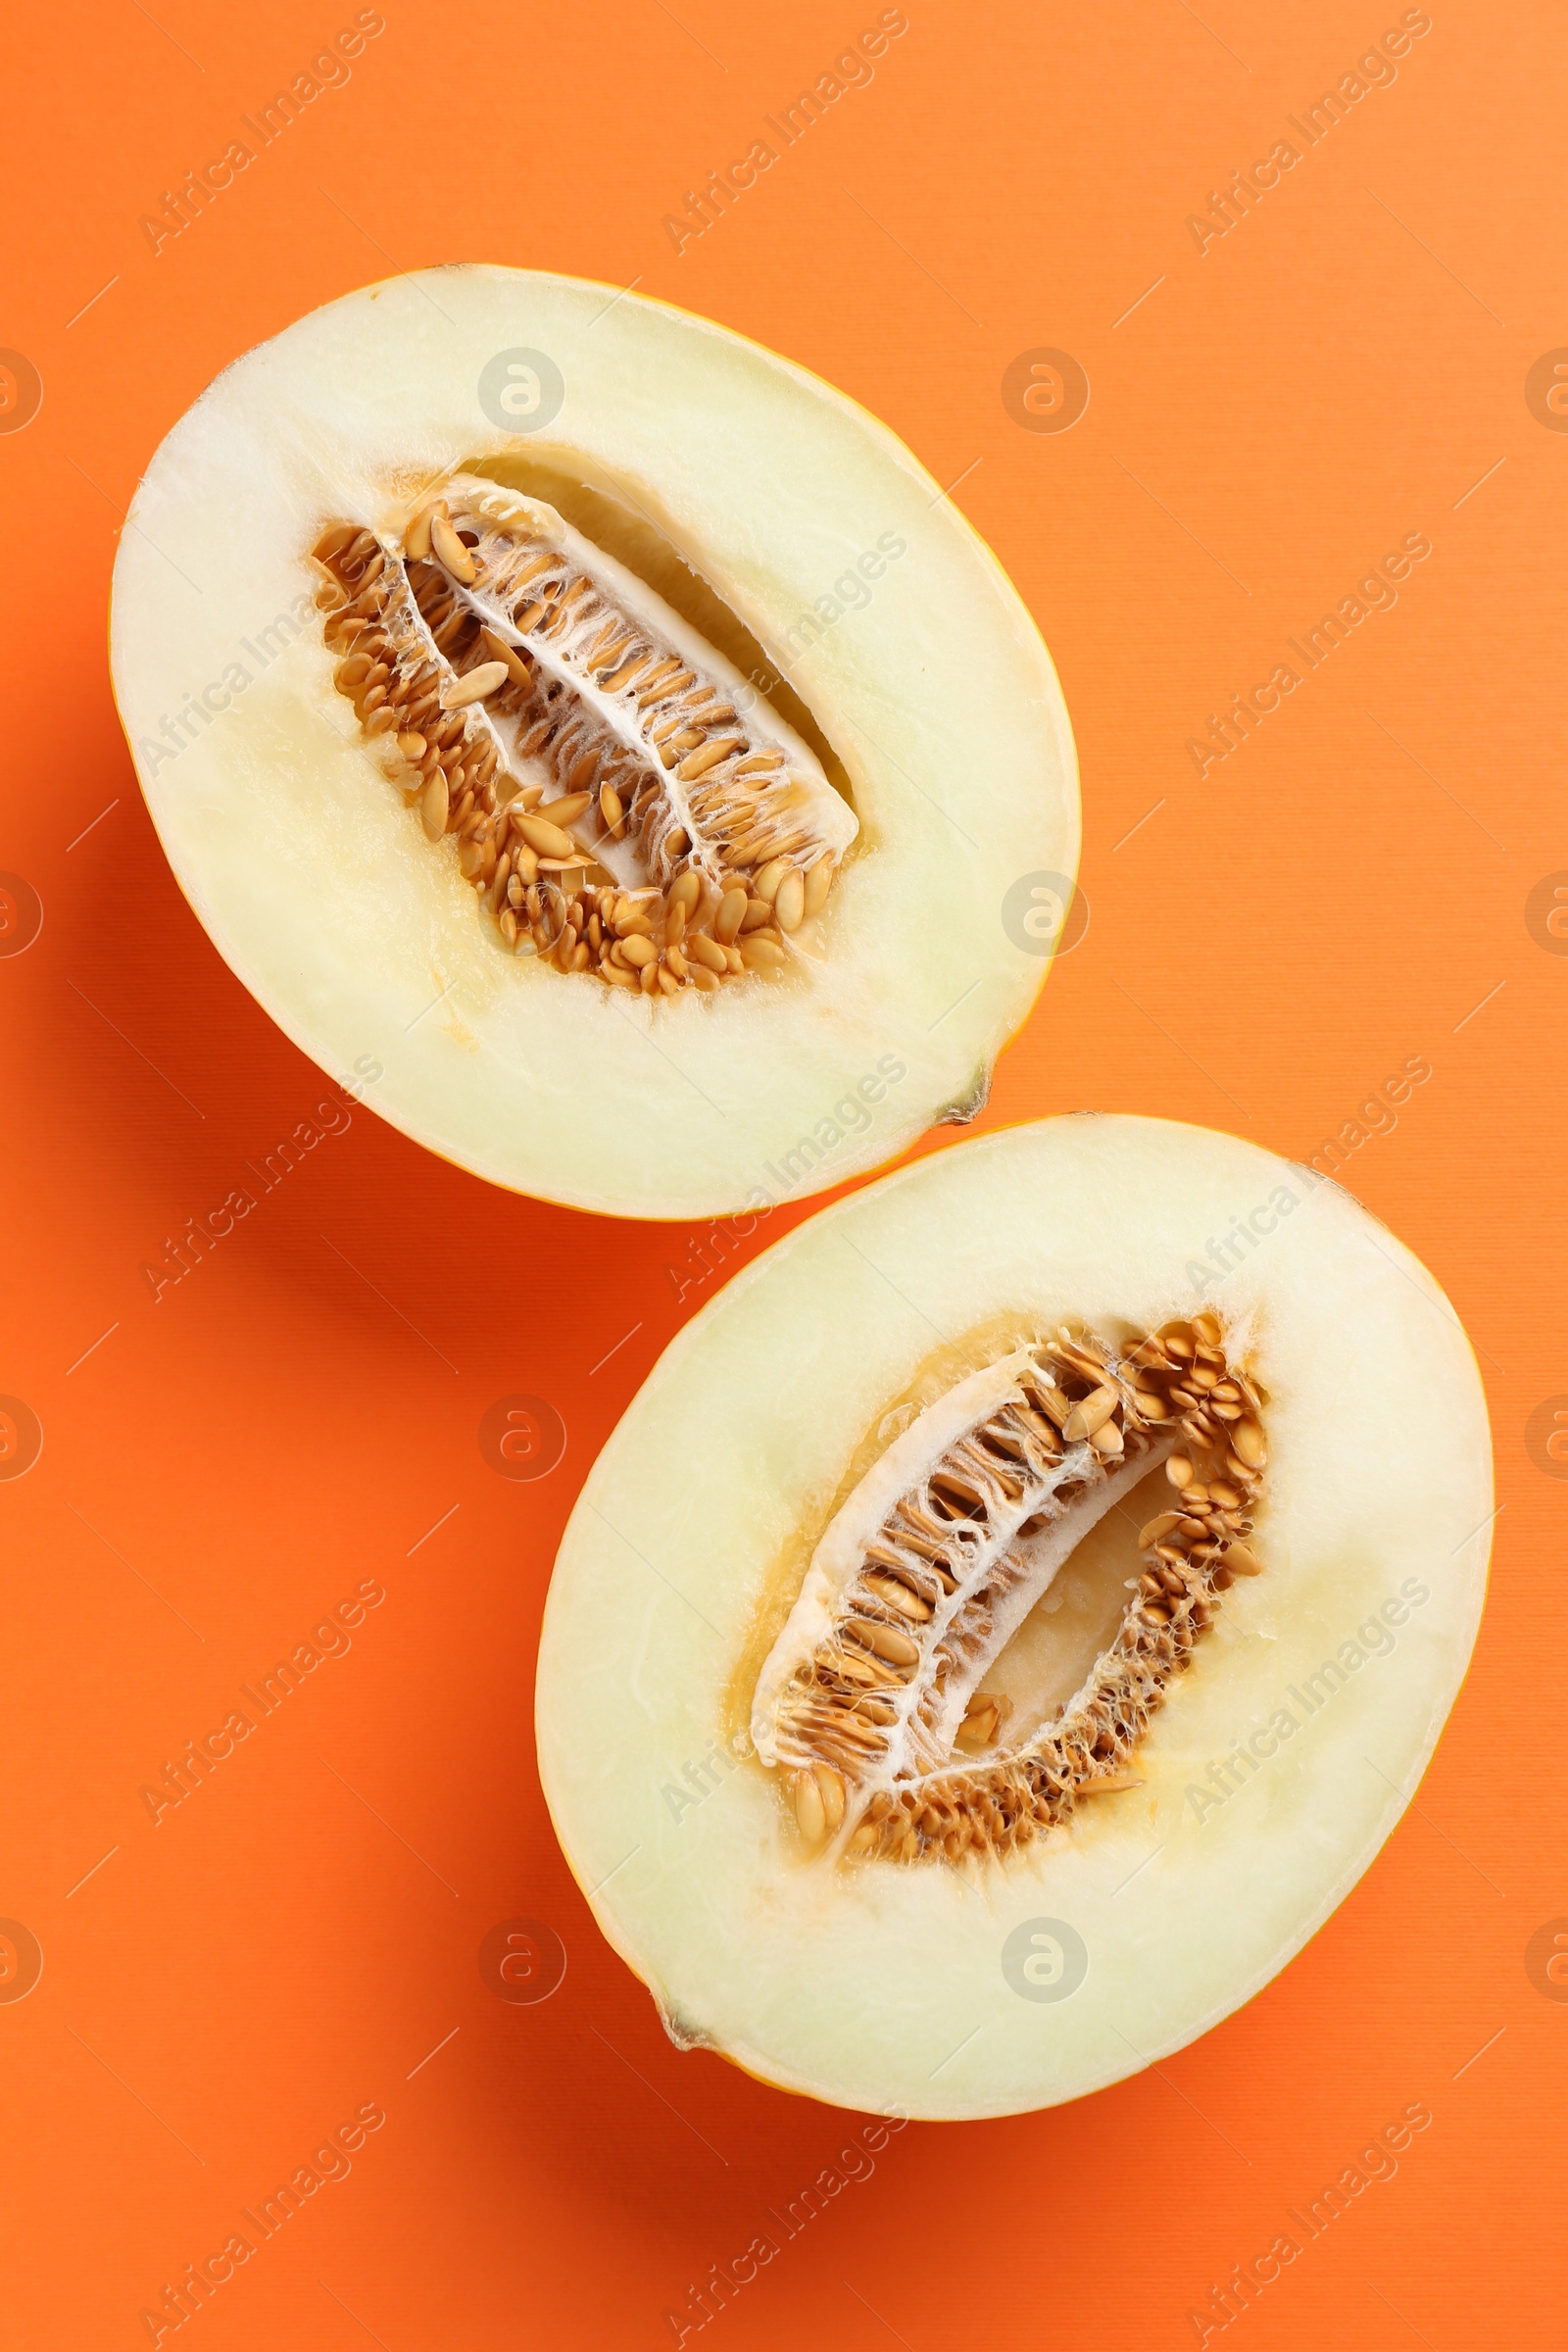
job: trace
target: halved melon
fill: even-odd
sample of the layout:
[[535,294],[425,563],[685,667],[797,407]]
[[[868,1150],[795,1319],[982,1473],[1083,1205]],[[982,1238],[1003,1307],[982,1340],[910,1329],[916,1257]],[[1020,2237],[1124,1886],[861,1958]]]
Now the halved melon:
[[1050,656],[996,562],[903,445],[851,401],[757,345],[660,304],[562,277],[474,266],[392,279],[319,310],[227,369],[165,440],[133,504],[116,566],[112,625],[114,686],[149,808],[181,887],[224,957],[292,1039],[333,1074],[380,1065],[368,1101],[405,1132],[499,1184],[597,1209],[669,1218],[720,1213],[830,1185],[893,1155],[936,1119],[970,1116],[1043,980],[1077,865],[1078,814],[1072,742]]
[[1078,1115],[996,1135],[931,1157],[818,1214],[739,1275],[668,1348],[593,1469],[564,1539],[546,1610],[536,1699],[540,1775],[564,1852],[607,1936],[651,1988],[674,2039],[710,2046],[772,2083],[849,2106],[935,2118],[1009,2113],[1075,2097],[1169,2053],[1248,2000],[1301,1946],[1365,1870],[1414,1791],[1465,1671],[1483,1598],[1492,1511],[1488,1424],[1473,1355],[1448,1302],[1411,1254],[1335,1185],[1235,1138],[1151,1120]]

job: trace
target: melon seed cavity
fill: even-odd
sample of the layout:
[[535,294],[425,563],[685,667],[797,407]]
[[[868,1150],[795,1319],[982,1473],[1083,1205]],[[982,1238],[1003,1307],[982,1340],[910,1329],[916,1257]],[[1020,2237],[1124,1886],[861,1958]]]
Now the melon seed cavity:
[[[1117,1349],[1081,1331],[1023,1348],[960,1381],[890,1445],[837,1512],[814,1552],[800,1598],[760,1673],[751,1728],[760,1760],[780,1774],[801,1840],[823,1857],[907,1863],[1011,1853],[1069,1818],[1081,1799],[1141,1785],[1132,1756],[1174,1675],[1187,1669],[1232,1580],[1262,1571],[1249,1542],[1266,1464],[1262,1392],[1229,1359],[1220,1318],[1205,1312]],[[1041,1722],[1008,1724],[1008,1700],[979,1688],[1089,1527],[1162,1464],[1166,1503],[1141,1529],[1142,1569],[1115,1633],[1077,1691]]]
[[767,710],[728,662],[549,508],[462,475],[414,514],[400,539],[342,520],[326,528],[312,550],[335,681],[421,826],[432,855],[452,855],[507,952],[650,997],[715,992],[752,973],[779,977],[809,943],[858,822],[809,751]]

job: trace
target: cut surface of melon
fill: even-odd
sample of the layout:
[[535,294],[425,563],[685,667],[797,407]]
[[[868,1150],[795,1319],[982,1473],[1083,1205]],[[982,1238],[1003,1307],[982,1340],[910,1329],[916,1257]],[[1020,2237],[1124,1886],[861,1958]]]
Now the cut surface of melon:
[[1487,1417],[1471,1349],[1447,1300],[1412,1255],[1334,1184],[1235,1138],[1152,1120],[1083,1115],[1014,1130],[942,1152],[819,1214],[741,1273],[669,1347],[591,1472],[561,1547],[546,1612],[536,1693],[540,1774],[564,1850],[608,1938],[650,1986],[674,2039],[711,2047],[768,2082],[847,2106],[937,2118],[1023,2111],[1094,2090],[1180,2047],[1256,1993],[1316,1930],[1365,1870],[1414,1791],[1464,1674],[1483,1599],[1493,1505]]
[[[757,345],[665,306],[561,277],[473,266],[389,280],[318,311],[227,369],[168,435],[135,498],[116,566],[112,620],[114,688],[149,808],[179,883],[221,954],[286,1033],[334,1075],[379,1066],[367,1101],[416,1140],[501,1185],[601,1210],[675,1218],[732,1211],[829,1186],[893,1156],[937,1118],[970,1115],[1048,970],[1051,940],[1004,917],[1006,895],[1031,879],[1059,907],[1075,875],[1079,825],[1072,741],[1050,656],[996,562],[906,450],[851,400]],[[563,396],[533,433],[493,421],[484,386],[510,352],[552,363]]]

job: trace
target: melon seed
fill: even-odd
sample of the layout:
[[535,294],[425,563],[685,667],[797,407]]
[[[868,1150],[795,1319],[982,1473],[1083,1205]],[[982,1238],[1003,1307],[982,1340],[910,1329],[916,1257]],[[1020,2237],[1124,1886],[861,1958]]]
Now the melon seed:
[[748,898],[744,885],[725,891],[713,922],[713,936],[722,944],[728,947],[739,931],[747,909]]
[[879,1656],[894,1666],[910,1666],[919,1659],[918,1644],[906,1635],[877,1620],[856,1616],[849,1619],[845,1630]]
[[443,513],[437,510],[432,512],[429,528],[430,546],[436,558],[455,578],[465,585],[471,585],[478,575],[471,556]]
[[914,1622],[924,1622],[930,1619],[932,1612],[930,1603],[896,1577],[871,1574],[865,1578],[866,1588],[885,1603]]
[[1069,1412],[1061,1426],[1063,1438],[1069,1443],[1080,1443],[1092,1437],[1109,1418],[1117,1405],[1117,1392],[1113,1387],[1103,1386],[1095,1390]]
[[420,812],[423,829],[427,838],[433,841],[440,838],[446,830],[449,811],[449,788],[445,775],[438,771],[425,788],[420,798]]
[[1233,1427],[1230,1443],[1235,1452],[1249,1469],[1261,1469],[1266,1463],[1266,1450],[1261,1430],[1255,1421],[1244,1420]]
[[522,839],[542,857],[568,859],[578,854],[570,836],[555,824],[538,815],[522,814],[512,820]]
[[801,1833],[810,1844],[819,1842],[826,1834],[826,1815],[819,1788],[814,1773],[808,1769],[796,1777],[794,1795],[796,1817]]
[[792,933],[798,928],[805,914],[805,886],[800,871],[792,867],[779,886],[774,905],[778,926],[786,933]]
[[508,681],[507,664],[497,661],[478,665],[465,674],[445,690],[441,697],[441,707],[449,710],[459,709],[487,698]]

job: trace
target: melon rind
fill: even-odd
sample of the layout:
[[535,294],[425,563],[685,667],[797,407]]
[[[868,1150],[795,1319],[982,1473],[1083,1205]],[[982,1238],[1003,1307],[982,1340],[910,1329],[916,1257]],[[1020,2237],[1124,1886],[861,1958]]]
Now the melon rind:
[[[168,435],[133,500],[116,564],[111,629],[114,687],[148,807],[180,886],[225,960],[288,1035],[333,1076],[379,1066],[366,1100],[410,1136],[501,1185],[606,1212],[687,1219],[820,1189],[886,1160],[955,1105],[982,1100],[992,1062],[1031,1005],[1050,959],[1003,925],[1004,897],[1027,873],[1075,874],[1079,836],[1075,758],[1059,685],[1037,629],[995,560],[906,448],[862,410],[808,372],[741,337],[652,300],[565,277],[474,265],[391,278],[315,312],[228,368]],[[378,769],[332,679],[316,614],[288,635],[314,585],[306,552],[329,517],[394,528],[418,484],[466,460],[489,464],[517,449],[625,492],[773,654],[862,553],[890,534],[907,550],[789,669],[850,776],[863,841],[829,900],[830,953],[790,986],[752,985],[653,1004],[504,956],[448,855],[437,858]],[[476,391],[486,362],[514,347],[547,352],[566,384],[559,416],[531,440],[509,437],[484,416]]]
[[[1007,1131],[933,1155],[816,1215],[735,1278],[667,1348],[592,1470],[563,1541],[545,1616],[536,1693],[540,1774],[562,1845],[602,1930],[654,1993],[678,2038],[707,2043],[772,2083],[851,2107],[943,2119],[1024,2111],[1093,2091],[1181,2047],[1257,1992],[1325,1921],[1372,1861],[1417,1787],[1465,1672],[1484,1595],[1493,1503],[1487,1417],[1473,1354],[1452,1309],[1420,1262],[1339,1188],[1244,1141],[1156,1120],[1084,1115]],[[857,1447],[933,1349],[1001,1315],[1152,1327],[1209,1303],[1242,1333],[1268,1397],[1269,1468],[1253,1543],[1266,1572],[1233,1589],[1133,1759],[1147,1786],[1085,1803],[1072,1822],[1003,1865],[823,1865],[805,1854],[774,1777],[750,1755],[719,1764],[760,1623],[781,1621],[780,1559],[826,1525]],[[1035,1919],[1067,1921],[1088,1946],[1088,1977],[1059,2004],[1020,1999],[1000,1965],[1008,1932]],[[1283,1704],[1298,1726],[1223,1802],[1200,1807],[1190,1792]],[[1229,1275],[1202,1271],[1239,1218],[1255,1240]],[[1403,1589],[1405,1615],[1386,1649],[1356,1632]],[[1302,1684],[1338,1662],[1341,1684],[1308,1710]]]

